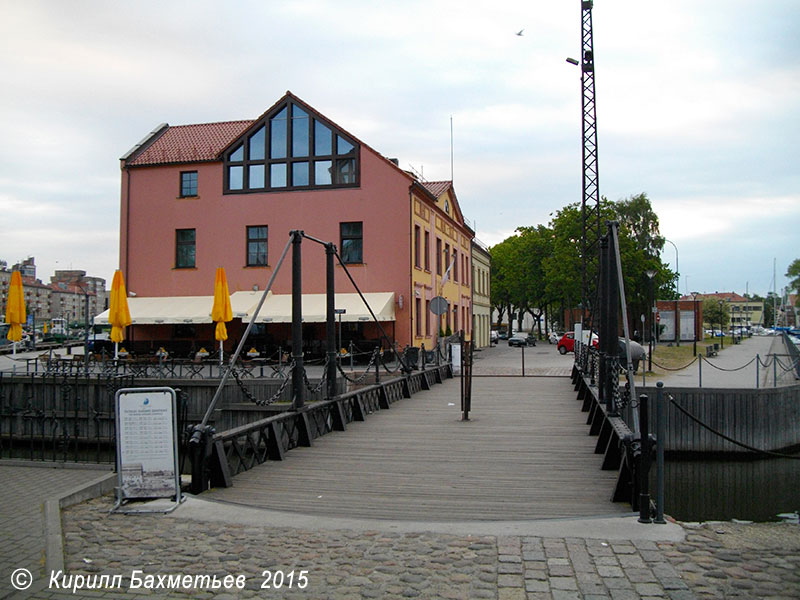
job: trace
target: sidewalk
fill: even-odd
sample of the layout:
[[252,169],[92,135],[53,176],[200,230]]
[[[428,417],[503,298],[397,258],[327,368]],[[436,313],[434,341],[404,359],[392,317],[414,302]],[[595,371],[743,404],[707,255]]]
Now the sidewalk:
[[[756,359],[757,354],[762,363],[766,361],[769,353],[785,354],[781,336],[754,336],[742,340],[742,344],[726,345],[715,357],[702,359],[702,388],[732,388],[755,389],[757,380]],[[663,381],[666,387],[698,387],[700,380],[700,367],[697,360],[690,366],[681,370],[655,376],[647,375],[646,380],[648,385],[654,385],[656,381]],[[758,387],[772,387],[772,368],[766,369],[760,364],[758,370]],[[794,381],[779,381],[779,385],[794,384]],[[637,385],[642,381],[641,370],[636,379]]]
[[10,576],[15,569],[24,568],[31,572],[36,580],[41,580],[44,574],[45,550],[47,543],[47,526],[45,516],[45,501],[58,498],[78,487],[83,487],[103,477],[103,471],[93,469],[65,468],[58,464],[31,463],[38,466],[10,466],[24,464],[23,461],[1,461],[0,466],[0,528],[2,532],[0,548],[0,599],[12,596],[16,592],[10,583]]

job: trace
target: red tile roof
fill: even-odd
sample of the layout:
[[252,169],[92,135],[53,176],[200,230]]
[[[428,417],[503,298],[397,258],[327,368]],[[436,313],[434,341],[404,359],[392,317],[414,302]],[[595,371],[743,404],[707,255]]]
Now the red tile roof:
[[436,182],[422,182],[422,184],[431,194],[437,198],[441,196],[445,192],[452,186],[452,181],[438,181]]
[[143,150],[127,161],[126,165],[133,166],[168,164],[188,162],[213,161],[222,150],[254,123],[253,119],[227,122],[177,126],[169,127]]
[[[703,293],[697,294],[697,299],[701,300],[706,299],[712,299],[723,300],[727,302],[746,302],[748,299],[734,292],[716,292],[714,293]],[[692,295],[681,296],[680,300],[692,300]]]

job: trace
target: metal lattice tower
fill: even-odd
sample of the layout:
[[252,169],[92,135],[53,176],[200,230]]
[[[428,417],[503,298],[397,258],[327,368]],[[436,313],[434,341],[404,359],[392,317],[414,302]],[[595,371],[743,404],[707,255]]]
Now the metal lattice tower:
[[599,273],[599,241],[602,234],[601,228],[597,137],[595,91],[595,72],[592,25],[592,0],[581,0],[582,22],[582,50],[581,54],[582,86],[582,121],[583,163],[582,167],[583,183],[582,206],[582,297],[584,316],[588,313],[590,326],[592,322],[591,315],[596,314]]

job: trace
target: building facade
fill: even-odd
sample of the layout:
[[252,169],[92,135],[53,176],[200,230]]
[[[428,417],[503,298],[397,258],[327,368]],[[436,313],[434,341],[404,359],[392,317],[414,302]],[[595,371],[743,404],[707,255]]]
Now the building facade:
[[490,336],[492,315],[491,298],[491,258],[487,247],[478,240],[474,238],[472,246],[473,267],[472,272],[472,297],[474,316],[474,329],[473,340],[476,348],[482,348],[490,346]]
[[[763,302],[746,297],[734,292],[714,293],[696,295],[699,302],[710,299],[727,305],[730,319],[729,327],[734,330],[749,330],[751,327],[763,325],[763,313],[764,307]],[[691,300],[692,296],[684,296],[680,300]],[[709,329],[713,325],[718,326],[718,324],[710,323],[706,323]]]
[[[120,265],[125,277],[135,334],[141,339],[214,338],[210,319],[189,331],[178,322],[162,319],[160,327],[137,326],[137,298],[212,297],[216,267],[225,267],[232,298],[256,296],[274,273],[273,296],[291,294],[291,268],[287,265],[275,274],[278,259],[294,229],[337,246],[342,264],[335,268],[337,302],[356,291],[344,269],[363,293],[390,295],[393,305],[382,312],[384,320],[380,328],[350,311],[342,316],[344,339],[378,339],[381,327],[400,348],[434,341],[434,332],[425,327],[425,303],[439,292],[451,301],[447,314],[452,327],[469,329],[471,306],[468,277],[472,232],[464,223],[451,182],[424,183],[289,92],[255,120],[157,128],[122,158]],[[302,245],[302,289],[305,301],[325,292],[325,252],[320,246],[306,240]],[[267,340],[281,345],[290,338],[285,315],[271,315],[268,300],[265,315],[259,316]],[[435,266],[451,261],[447,248],[457,257],[458,281],[454,275],[442,286],[443,275]],[[311,339],[322,339],[324,327],[308,321],[303,335]],[[229,344],[235,343],[244,321],[233,320]]]

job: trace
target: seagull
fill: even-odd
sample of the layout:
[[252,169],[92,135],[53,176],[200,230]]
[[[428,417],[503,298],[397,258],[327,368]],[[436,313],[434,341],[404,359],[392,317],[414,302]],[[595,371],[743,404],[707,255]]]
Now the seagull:
[[519,37],[523,36],[523,34],[524,28],[522,29],[514,35],[521,36]]

